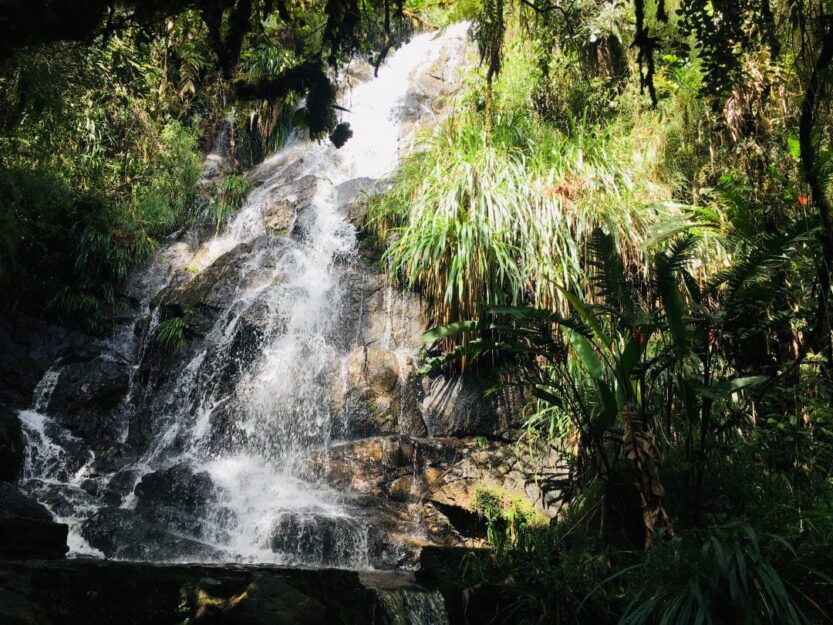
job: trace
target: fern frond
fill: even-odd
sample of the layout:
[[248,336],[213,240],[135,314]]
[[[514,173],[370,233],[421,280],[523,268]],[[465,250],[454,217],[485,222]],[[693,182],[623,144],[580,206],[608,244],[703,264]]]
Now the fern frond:
[[588,246],[590,254],[590,263],[595,269],[595,273],[590,280],[596,294],[604,302],[606,306],[624,315],[630,315],[635,307],[634,299],[630,285],[627,280],[624,264],[618,251],[612,235],[596,227],[591,236]]

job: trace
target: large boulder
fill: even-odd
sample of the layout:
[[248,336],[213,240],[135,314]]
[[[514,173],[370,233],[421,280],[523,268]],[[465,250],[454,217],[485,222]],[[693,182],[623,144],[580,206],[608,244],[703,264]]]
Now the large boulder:
[[418,296],[395,288],[385,276],[359,260],[346,269],[341,280],[345,293],[339,319],[339,332],[333,338],[346,352],[340,375],[333,376],[332,394],[335,411],[343,415],[347,428],[346,437],[362,437],[379,434],[399,433],[412,436],[422,436],[428,433],[420,411],[417,378],[417,353],[421,346],[420,337],[427,323],[425,307]]
[[[208,505],[216,501],[217,491],[209,475],[204,472],[196,472],[184,463],[144,475],[134,489],[136,500],[132,509],[116,507],[103,507],[94,512],[82,525],[82,534],[89,544],[108,557],[149,560],[166,560],[219,559],[222,553],[208,544],[212,540],[204,534]],[[124,471],[115,475],[105,491],[118,497],[117,506],[121,499],[117,493],[123,493],[138,479],[134,471]]]
[[329,625],[331,622],[327,607],[320,597],[311,596],[300,589],[273,575],[258,573],[245,589],[246,600],[237,602],[229,601],[219,615],[219,622],[237,625]]
[[0,559],[51,559],[64,557],[68,550],[67,541],[68,525],[56,523],[47,509],[9,483],[0,482]]
[[220,551],[198,540],[183,536],[160,524],[147,520],[132,510],[121,508],[101,508],[90,515],[81,527],[81,534],[90,546],[102,552],[105,557],[130,560],[149,561],[184,561],[219,560],[223,558]]
[[[158,298],[163,320],[178,317],[184,318],[186,338],[202,338],[209,334],[217,321],[236,299],[236,294],[241,287],[256,282],[271,284],[281,281],[281,276],[274,275],[274,269],[286,246],[279,240],[266,235],[238,245],[215,260],[205,268],[189,276],[189,279],[163,291]],[[252,263],[253,256],[257,256],[258,263]]]
[[[172,414],[191,412],[194,387],[198,384],[205,389],[231,390],[261,350],[262,341],[284,329],[286,321],[273,304],[286,287],[282,261],[293,243],[286,238],[264,235],[234,247],[201,270],[197,268],[184,279],[176,282],[158,294],[155,301],[160,325],[176,318],[182,319],[184,344],[177,350],[161,344],[157,338],[159,330],[149,330],[135,379],[141,395],[137,394],[137,405],[130,417],[128,444],[137,449],[145,449],[161,428],[169,426],[163,420]],[[186,377],[195,384],[185,383]]]
[[0,481],[11,482],[15,481],[19,475],[24,462],[25,450],[25,444],[20,420],[14,412],[0,405]]
[[169,530],[194,536],[200,535],[208,506],[217,500],[217,490],[207,472],[196,472],[186,464],[179,464],[172,467],[145,475],[136,486],[134,492],[137,498],[135,511],[145,519],[159,524]]
[[[541,444],[519,450],[515,445],[482,439],[440,438],[419,439],[402,436],[386,436],[353,441],[310,454],[305,468],[310,479],[319,479],[338,490],[351,492],[371,499],[378,506],[398,506],[401,511],[415,505],[428,520],[434,509],[441,511],[463,537],[478,538],[470,532],[469,521],[477,521],[477,490],[486,489],[509,501],[514,499],[522,501],[532,510],[548,517],[555,517],[560,513],[562,501],[561,492],[568,478],[568,467],[556,448]],[[427,534],[438,541],[455,543],[458,538],[440,523]],[[422,532],[428,526],[423,522]]]
[[[280,328],[283,321],[274,314],[270,306],[270,294],[276,288],[280,288],[286,277],[280,270],[280,264],[290,244],[284,239],[264,235],[237,245],[217,258],[201,271],[197,268],[159,293],[154,302],[159,308],[160,325],[174,318],[182,318],[185,349],[173,351],[160,344],[154,335],[150,337],[140,365],[139,381],[153,390],[155,394],[165,394],[155,387],[170,382],[169,370],[183,367],[204,347],[216,351],[230,347],[232,354],[222,354],[222,359],[242,367],[255,353],[261,339],[268,333]],[[219,327],[232,336],[233,341],[202,341]],[[242,289],[260,294],[252,300],[238,297]]]
[[465,74],[458,62],[476,53],[468,37],[450,39],[429,72],[421,73],[415,77],[402,104],[401,117],[403,124],[403,133],[407,139],[412,139],[421,131],[435,127],[437,122],[452,112],[458,94],[463,87]]
[[73,352],[62,357],[57,381],[45,407],[45,412],[74,433],[89,441],[111,440],[117,436],[117,425],[113,420],[113,411],[126,396],[130,382],[130,365],[121,355],[109,350],[84,349]]
[[317,565],[347,568],[358,568],[366,565],[368,529],[366,523],[359,519],[343,515],[329,515],[318,510],[287,511],[279,516],[273,528],[270,543],[271,549],[282,556],[286,562],[302,564],[312,562]]
[[393,183],[389,180],[376,180],[367,176],[346,181],[336,186],[337,200],[340,210],[346,217],[348,221],[361,231],[365,227],[367,218],[368,199],[388,189]]
[[93,457],[92,453],[84,441],[73,434],[56,421],[40,413],[26,410],[18,413],[27,441],[26,461],[27,477],[38,478],[54,483],[65,483],[71,480],[84,466],[89,464]]
[[409,474],[413,470],[415,459],[413,442],[406,438],[397,436],[369,438],[353,441],[310,453],[302,469],[308,479],[323,481],[339,490],[345,489],[362,494],[374,494],[382,491],[387,480]]
[[474,442],[454,463],[447,467],[439,477],[425,470],[418,478],[422,484],[421,496],[443,510],[462,512],[461,517],[478,512],[475,503],[478,491],[487,490],[502,498],[505,503],[515,500],[525,503],[530,509],[550,518],[556,517],[561,511],[563,489],[569,478],[569,468],[557,448],[542,444],[517,449],[516,445],[486,442],[481,439]]

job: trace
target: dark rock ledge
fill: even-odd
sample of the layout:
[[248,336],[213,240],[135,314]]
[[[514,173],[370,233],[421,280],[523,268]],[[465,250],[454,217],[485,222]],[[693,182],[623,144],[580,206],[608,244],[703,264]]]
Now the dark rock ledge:
[[400,575],[387,574],[380,580],[350,571],[289,569],[265,566],[156,565],[152,564],[78,559],[79,560],[7,562],[0,563],[0,622],[4,625],[153,625],[207,624],[266,625],[379,625],[390,622],[380,604],[378,589],[393,586],[412,593],[424,592],[411,580]]
[[[67,542],[68,526],[54,521],[50,512],[42,505],[20,491],[10,483],[0,482],[0,561],[6,559],[17,559],[40,558],[44,559],[63,558],[68,551]],[[0,623],[6,624],[1,618]]]

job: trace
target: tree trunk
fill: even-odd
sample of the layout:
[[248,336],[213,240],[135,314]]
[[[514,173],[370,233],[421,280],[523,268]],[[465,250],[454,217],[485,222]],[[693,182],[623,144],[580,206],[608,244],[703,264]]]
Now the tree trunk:
[[624,415],[623,440],[628,457],[633,462],[637,479],[636,485],[640,496],[644,533],[644,547],[647,552],[652,546],[655,534],[659,526],[663,525],[673,534],[668,515],[662,503],[665,492],[659,472],[661,455],[656,445],[654,434],[649,430],[643,429],[641,421],[637,417],[633,406],[629,404],[625,408]]
[[830,298],[831,276],[830,271],[833,264],[833,217],[830,204],[826,196],[817,166],[818,154],[813,140],[818,102],[825,86],[821,78],[830,67],[833,60],[833,27],[828,23],[825,28],[820,50],[805,92],[799,124],[800,161],[802,171],[810,189],[813,203],[818,209],[822,231],[820,235],[822,252],[817,269],[817,276],[819,287],[819,296],[816,324],[810,339],[815,349],[824,351],[827,356],[828,375],[833,364],[833,351],[830,334]]

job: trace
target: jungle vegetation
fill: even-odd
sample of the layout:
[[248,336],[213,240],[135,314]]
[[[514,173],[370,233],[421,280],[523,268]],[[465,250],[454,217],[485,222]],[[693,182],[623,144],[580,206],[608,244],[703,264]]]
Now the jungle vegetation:
[[[120,286],[128,272],[167,236],[192,223],[216,229],[247,193],[239,172],[280,146],[294,126],[336,144],[349,134],[337,124],[336,68],[356,54],[378,63],[412,31],[469,19],[481,65],[468,75],[460,103],[396,174],[389,191],[371,201],[366,227],[380,241],[394,279],[424,294],[437,327],[425,335],[427,366],[474,375],[487,368],[523,391],[525,426],[519,446],[531,454],[541,440],[560,447],[571,466],[560,519],[542,524],[514,502],[485,494],[479,501],[493,549],[450,573],[460,584],[493,589],[495,623],[794,624],[833,621],[833,310],[830,269],[833,262],[833,4],[828,0],[469,0],[393,2],[254,0],[1,1],[0,8],[0,277],[4,310],[37,314],[99,331],[119,312]],[[202,159],[220,131],[231,133],[236,169],[211,188],[197,187]],[[175,350],[181,333],[173,322],[162,339]]]
[[831,236],[833,4],[786,0],[482,1],[471,12],[482,71],[470,77],[463,103],[402,167],[390,192],[373,200],[368,223],[386,249],[386,260],[402,283],[418,290],[431,302],[437,328],[424,335],[429,368],[474,372],[497,368],[504,383],[524,390],[527,454],[543,439],[559,446],[572,465],[565,506],[559,521],[543,525],[498,494],[483,500],[482,512],[494,550],[488,557],[469,557],[460,576],[471,587],[490,589],[493,623],[827,623],[833,619],[833,561],[827,547],[833,538],[833,394],[830,291]]

